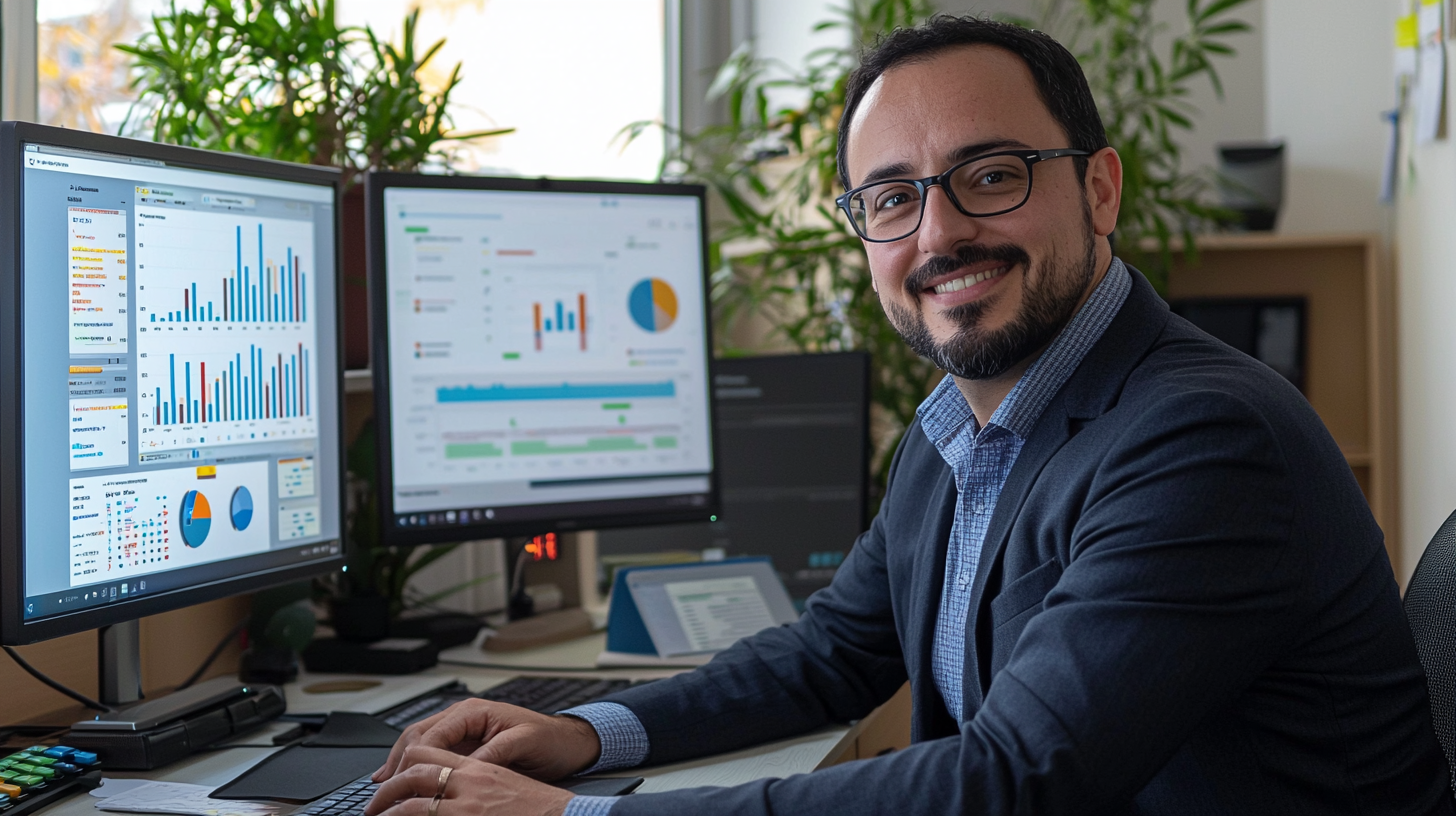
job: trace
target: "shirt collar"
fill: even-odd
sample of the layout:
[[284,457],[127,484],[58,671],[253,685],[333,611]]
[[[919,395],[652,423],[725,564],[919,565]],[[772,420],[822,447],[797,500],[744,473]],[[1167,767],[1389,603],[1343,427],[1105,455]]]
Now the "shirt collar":
[[[998,426],[1025,441],[1048,404],[1103,334],[1131,292],[1131,274],[1121,260],[1114,257],[1106,275],[1084,304],[1042,354],[1026,371],[989,420],[986,427]],[[974,425],[974,415],[951,376],[946,376],[917,410],[924,432],[938,447],[959,432],[968,422]]]

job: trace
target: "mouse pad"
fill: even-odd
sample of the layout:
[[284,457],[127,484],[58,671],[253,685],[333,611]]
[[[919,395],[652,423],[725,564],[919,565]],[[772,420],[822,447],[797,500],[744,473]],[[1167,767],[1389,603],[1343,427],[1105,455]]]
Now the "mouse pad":
[[322,730],[310,739],[275,754],[211,794],[214,799],[266,799],[298,804],[320,798],[382,766],[400,732],[370,715],[348,712],[335,712],[330,714]]

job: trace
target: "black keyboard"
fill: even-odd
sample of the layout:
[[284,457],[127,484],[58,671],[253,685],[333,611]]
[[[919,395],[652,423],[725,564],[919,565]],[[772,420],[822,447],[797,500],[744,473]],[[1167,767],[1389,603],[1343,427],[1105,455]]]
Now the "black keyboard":
[[401,729],[413,723],[438,713],[459,701],[474,698],[498,701],[543,713],[552,713],[596,700],[645,681],[634,682],[622,679],[601,680],[588,678],[523,676],[518,677],[478,694],[471,694],[460,687],[443,690],[406,704],[381,716],[387,724]]

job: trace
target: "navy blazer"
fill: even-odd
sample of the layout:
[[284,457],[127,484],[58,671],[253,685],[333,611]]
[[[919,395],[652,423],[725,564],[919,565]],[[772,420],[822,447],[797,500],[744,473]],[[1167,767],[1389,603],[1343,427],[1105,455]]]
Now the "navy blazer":
[[892,754],[781,780],[625,797],[612,814],[1177,814],[1451,814],[1448,769],[1435,739],[1425,681],[1379,530],[1348,464],[1305,398],[1279,375],[1176,317],[1136,272],[1132,291],[1112,324],[1047,408],[1020,453],[994,511],[980,561],[967,631],[963,722],[952,721],[933,681],[931,653],[956,493],[951,471],[916,424],[897,451],[883,508],[826,588],[812,597],[801,620],[742,641],[699,670],[615,695],[640,718],[651,740],[650,764],[730,750],[862,717],[909,680],[913,693],[912,746]]

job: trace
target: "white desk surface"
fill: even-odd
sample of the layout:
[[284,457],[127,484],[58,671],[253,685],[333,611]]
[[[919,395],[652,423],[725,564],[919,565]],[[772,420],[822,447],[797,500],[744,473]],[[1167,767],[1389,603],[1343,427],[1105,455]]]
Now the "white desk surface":
[[[602,634],[535,650],[503,654],[470,652],[472,645],[442,652],[442,660],[452,660],[417,674],[400,677],[302,674],[298,682],[285,687],[290,715],[343,710],[376,713],[457,679],[473,691],[485,690],[523,672],[546,675],[554,671],[573,676],[645,678],[663,677],[676,670],[648,669],[581,670],[592,665],[604,642]],[[779,777],[812,771],[839,754],[855,737],[854,728],[835,726],[808,734],[732,753],[675,764],[615,771],[612,776],[643,776],[646,780],[639,791],[652,792],[708,785],[729,786],[762,778]],[[106,772],[106,776],[222,786],[279,749],[266,746],[274,735],[292,727],[292,723],[275,723],[237,739],[242,746],[214,749],[151,772]],[[46,816],[101,816],[93,797],[81,793],[45,810]],[[379,681],[381,685],[358,692],[311,693],[305,690],[317,683],[342,679]],[[466,661],[490,665],[466,665]]]

